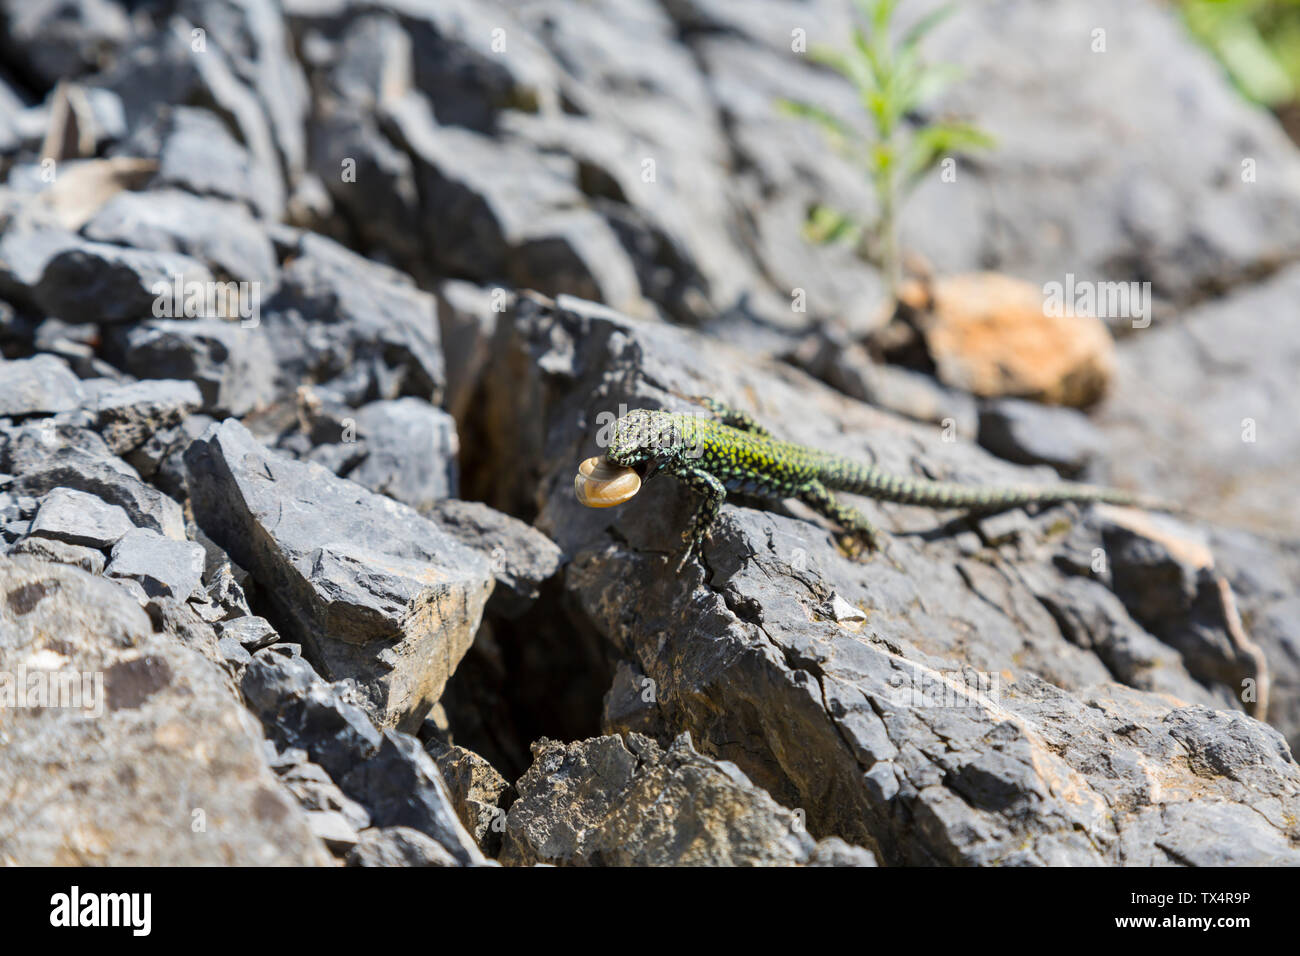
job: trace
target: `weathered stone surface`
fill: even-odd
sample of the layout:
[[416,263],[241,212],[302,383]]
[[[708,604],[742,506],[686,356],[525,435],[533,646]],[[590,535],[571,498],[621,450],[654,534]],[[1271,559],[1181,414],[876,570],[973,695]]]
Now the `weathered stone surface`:
[[254,326],[218,318],[194,319],[154,319],[138,323],[118,334],[114,341],[125,368],[141,378],[164,378],[194,382],[201,394],[203,411],[215,415],[246,414],[269,402],[274,395],[274,360],[268,349],[264,334]]
[[356,678],[372,714],[385,726],[417,727],[471,643],[494,580],[488,563],[406,506],[336,477],[319,466],[289,461],[264,449],[237,421],[227,420],[194,443],[185,454],[195,518],[204,531],[259,581],[293,639],[301,641],[328,679]]
[[42,560],[57,563],[72,565],[93,574],[103,573],[106,559],[102,551],[96,548],[73,544],[51,538],[29,536],[18,539],[7,551],[12,556],[25,555]]
[[[123,192],[108,201],[83,228],[82,234],[93,241],[134,246],[143,249],[183,254],[204,263],[215,272],[237,281],[269,282],[275,277],[278,267],[272,244],[254,218],[240,205],[165,189],[145,193]],[[194,229],[195,222],[204,222],[204,229]]]
[[348,469],[347,477],[372,491],[383,494],[423,511],[441,499],[454,496],[458,488],[456,457],[460,448],[455,421],[448,413],[420,399],[408,397],[389,401],[372,402],[355,410],[355,437],[364,443],[364,454],[358,463]]
[[77,378],[61,359],[48,355],[39,355],[29,359],[6,361],[0,356],[0,416],[48,415],[68,411],[76,407],[81,399],[81,389]]
[[15,865],[319,865],[329,860],[292,798],[280,786],[261,753],[261,737],[249,715],[225,689],[211,665],[164,634],[155,634],[146,613],[115,585],[74,568],[30,559],[0,559],[0,669],[12,675],[18,668],[92,677],[101,711],[95,720],[73,707],[4,707],[6,745],[0,753],[0,802],[23,810],[0,821],[0,859]]
[[534,764],[518,783],[519,796],[507,815],[503,861],[517,865],[540,862],[570,865],[790,865],[810,862],[817,843],[805,830],[800,816],[778,805],[732,764],[700,756],[691,745],[689,735],[680,736],[666,752],[650,739],[632,734],[626,742],[614,735],[566,745],[543,739],[534,744]]
[[978,440],[983,447],[1006,460],[1028,465],[1049,464],[1065,477],[1077,478],[1106,446],[1103,434],[1076,410],[1043,405],[1018,399],[999,399],[985,403],[980,409]]
[[177,254],[145,251],[107,244],[83,241],[54,255],[46,264],[33,296],[46,313],[73,323],[110,323],[133,322],[153,316],[160,285],[170,289],[178,283],[210,283],[213,277],[206,267],[190,257]]
[[111,546],[135,527],[123,509],[85,492],[60,487],[52,490],[43,500],[32,522],[29,534],[91,548],[103,549]]
[[96,389],[90,404],[95,417],[95,427],[105,439],[109,449],[116,455],[123,456],[142,445],[160,430],[173,427],[202,405],[202,396],[193,382],[162,379]]
[[505,811],[502,805],[503,799],[511,789],[509,782],[484,758],[463,747],[442,745],[435,741],[426,748],[438,767],[460,821],[486,854],[496,855],[501,846],[501,836],[505,828]]
[[349,854],[346,865],[364,867],[454,867],[460,865],[455,857],[436,841],[417,830],[403,826],[365,829],[359,833],[356,847]]
[[135,580],[150,597],[165,596],[184,601],[200,590],[204,565],[204,548],[196,542],[173,540],[149,529],[133,528],[121,536],[112,547],[111,558],[104,575],[114,578]]
[[[1082,573],[1075,562],[1050,563],[1082,512],[1068,506],[1027,520],[1015,540],[997,547],[952,531],[936,513],[856,501],[877,524],[893,531],[888,554],[864,565],[843,557],[822,528],[805,520],[728,504],[701,563],[670,573],[691,499],[674,482],[650,483],[632,503],[607,512],[581,509],[572,497],[575,464],[593,452],[599,413],[620,408],[677,403],[673,395],[762,396],[750,406],[776,433],[874,462],[891,471],[985,483],[1024,482],[1024,473],[969,446],[839,398],[798,375],[663,326],[626,319],[564,299],[556,309],[522,298],[491,374],[510,388],[489,389],[484,401],[493,441],[511,449],[511,468],[495,473],[485,497],[499,507],[527,508],[530,487],[542,489],[538,525],[572,556],[566,587],[594,628],[654,684],[656,707],[669,732],[689,730],[703,754],[732,761],[779,802],[806,811],[809,831],[865,845],[887,862],[1125,862],[1141,843],[1169,863],[1151,829],[1193,800],[1231,817],[1238,829],[1217,834],[1203,822],[1191,826],[1202,842],[1246,848],[1265,862],[1294,835],[1287,817],[1233,815],[1252,787],[1286,807],[1300,800],[1300,773],[1276,732],[1241,715],[1197,708],[1196,701],[1236,707],[1237,680],[1259,661],[1240,640],[1214,579],[1177,600],[1168,629],[1136,639],[1101,623],[1102,644],[1088,645],[1088,626],[1057,618],[1038,596]],[[1168,755],[1182,750],[1170,727],[1214,720],[1242,728],[1254,756],[1225,772],[1194,772]],[[1125,559],[1118,567],[1156,567],[1177,533],[1127,522],[1157,563]],[[1126,591],[1112,577],[1107,582],[1137,623],[1142,602],[1173,591]],[[1129,627],[1117,604],[1083,594],[1081,606]],[[1193,702],[1114,685],[1123,678],[1167,692],[1176,680]],[[1174,649],[1187,677],[1154,674],[1171,660],[1165,648]]]
[[497,584],[488,605],[489,611],[508,617],[518,617],[537,599],[541,584],[557,572],[564,557],[560,548],[543,534],[518,520],[477,502],[446,499],[433,504],[425,515],[461,543],[486,555],[491,562]]

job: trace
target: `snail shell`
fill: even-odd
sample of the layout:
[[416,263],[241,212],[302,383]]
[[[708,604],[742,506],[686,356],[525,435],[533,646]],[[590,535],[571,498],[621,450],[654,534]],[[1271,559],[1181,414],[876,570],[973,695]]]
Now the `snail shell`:
[[614,465],[603,455],[586,459],[580,465],[575,480],[575,493],[578,501],[585,506],[595,508],[613,507],[629,500],[639,492],[642,478],[631,468]]

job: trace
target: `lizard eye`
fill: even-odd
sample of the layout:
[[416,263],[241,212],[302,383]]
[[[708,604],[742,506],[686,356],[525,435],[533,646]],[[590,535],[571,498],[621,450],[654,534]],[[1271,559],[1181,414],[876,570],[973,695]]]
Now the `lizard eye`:
[[604,455],[584,460],[580,465],[575,480],[575,494],[579,502],[585,506],[595,508],[613,507],[629,500],[639,492],[642,483],[640,475],[632,468],[612,464]]

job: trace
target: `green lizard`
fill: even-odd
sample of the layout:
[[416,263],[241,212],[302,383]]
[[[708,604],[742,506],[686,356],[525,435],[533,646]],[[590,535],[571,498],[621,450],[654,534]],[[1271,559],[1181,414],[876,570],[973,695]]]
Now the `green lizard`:
[[579,502],[590,507],[608,507],[623,503],[639,491],[642,481],[658,473],[673,475],[702,498],[682,539],[687,547],[679,568],[701,547],[729,492],[773,499],[796,498],[841,527],[852,543],[873,551],[883,547],[880,533],[861,512],[838,501],[831,491],[842,491],[882,500],[937,508],[992,512],[1025,505],[1067,502],[1103,502],[1168,510],[1168,506],[1150,499],[1111,489],[1074,483],[1016,487],[986,487],[929,481],[895,475],[841,456],[778,439],[747,415],[710,399],[696,399],[710,410],[714,417],[641,409],[630,411],[614,423],[605,457],[583,461],[574,485]]

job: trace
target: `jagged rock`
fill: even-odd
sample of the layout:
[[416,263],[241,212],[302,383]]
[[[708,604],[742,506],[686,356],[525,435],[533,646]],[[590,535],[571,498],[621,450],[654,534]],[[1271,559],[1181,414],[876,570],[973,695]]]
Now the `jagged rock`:
[[493,855],[499,850],[505,823],[505,811],[502,806],[503,798],[511,789],[509,782],[484,758],[465,748],[453,745],[447,746],[434,741],[426,748],[438,767],[461,822],[486,854]]
[[20,539],[10,546],[8,553],[12,556],[24,555],[50,562],[72,565],[93,574],[101,574],[105,566],[105,557],[102,551],[96,548],[67,543],[59,540],[29,535]]
[[384,494],[424,512],[438,500],[456,495],[458,483],[456,460],[459,448],[455,421],[448,413],[420,399],[409,397],[388,401],[372,402],[355,410],[355,436],[365,443],[363,458],[347,471],[347,477],[372,491]]
[[365,829],[359,833],[356,847],[350,852],[347,861],[347,866],[372,867],[455,867],[459,865],[455,857],[436,841],[417,830],[403,826]]
[[[6,745],[0,753],[0,791],[7,806],[22,806],[22,814],[0,824],[0,852],[8,862],[23,865],[321,865],[329,860],[297,806],[276,780],[261,751],[261,737],[249,715],[225,689],[212,665],[163,634],[155,634],[147,614],[115,585],[74,568],[25,558],[0,558],[0,667],[8,676],[25,667],[29,680],[37,671],[84,677],[64,686],[93,690],[74,706],[6,706]],[[86,719],[83,710],[98,713],[98,719]]]
[[47,87],[64,78],[80,75],[94,68],[129,36],[130,24],[127,9],[106,0],[16,0],[5,4],[6,28],[3,39],[4,52],[29,75]]
[[[182,254],[204,263],[215,272],[237,281],[269,282],[277,275],[278,267],[272,244],[260,227],[244,207],[209,197],[205,198],[174,190],[163,189],[145,193],[123,192],[108,201],[81,230],[84,236],[97,242],[122,244],[149,250]],[[195,222],[204,222],[204,229],[194,229]]]
[[83,241],[53,255],[47,262],[33,294],[41,309],[46,313],[73,323],[113,323],[132,322],[155,316],[161,288],[185,287],[189,283],[211,283],[213,278],[209,270],[197,260],[180,254],[131,249],[105,243]]
[[320,236],[304,235],[297,242],[292,259],[282,272],[280,286],[264,307],[263,326],[271,340],[282,374],[322,382],[336,378],[350,405],[407,395],[437,401],[446,376],[439,347],[435,300],[430,294],[415,288],[407,276],[367,260]]
[[462,544],[484,554],[491,562],[497,584],[486,608],[491,612],[508,618],[520,616],[538,598],[540,585],[554,575],[561,565],[564,556],[558,546],[543,534],[516,519],[476,502],[446,499],[434,503],[425,515]]
[[151,529],[175,540],[185,540],[185,523],[178,503],[142,481],[131,467],[111,453],[101,437],[93,431],[53,420],[41,420],[10,429],[0,429],[0,467],[18,474],[12,489],[19,494],[42,496],[56,488],[66,488],[89,493],[123,509],[133,525]]
[[114,545],[120,539],[136,528],[122,507],[106,502],[97,496],[69,488],[55,488],[43,499],[30,527],[29,535],[97,549],[104,549]]
[[256,327],[217,318],[194,319],[157,319],[141,322],[119,333],[114,342],[126,369],[141,378],[162,378],[189,381],[198,386],[202,399],[202,410],[213,415],[244,415],[269,402],[274,395],[274,361]]
[[222,639],[232,639],[251,653],[275,643],[279,640],[279,636],[270,623],[260,616],[247,615],[216,623],[217,630]]
[[0,356],[0,416],[48,415],[69,411],[77,407],[82,397],[80,383],[62,359],[49,355],[39,355],[29,359],[6,361]]
[[1016,399],[1000,399],[986,403],[980,408],[978,438],[981,445],[1001,458],[1021,464],[1033,465],[1048,464],[1068,479],[1077,477],[1105,448],[1105,440],[1100,432],[1080,413],[1072,409],[1053,407]]
[[95,427],[105,439],[109,449],[115,455],[124,456],[149,440],[156,432],[173,427],[202,405],[201,393],[192,382],[158,379],[96,389],[90,403],[95,416]]
[[200,590],[204,561],[204,548],[195,542],[173,540],[149,529],[132,528],[121,536],[112,547],[111,559],[105,571],[107,577],[132,579],[139,583],[149,597],[165,596],[184,601]]
[[454,667],[468,649],[493,586],[492,572],[486,561],[404,505],[336,477],[319,466],[291,461],[266,450],[235,420],[211,427],[185,454],[192,505],[198,525],[259,581],[293,639],[300,640],[328,679],[356,678],[370,711],[382,725],[416,727],[438,697]]
[[[634,734],[625,741],[617,735],[565,745],[543,739],[534,744],[534,764],[518,783],[519,796],[507,815],[503,861],[519,865],[539,862],[572,865],[787,865],[809,863],[816,850],[816,841],[805,831],[801,816],[781,807],[732,764],[699,755],[692,746],[689,735],[680,735],[666,752],[650,739]],[[857,865],[875,865],[868,852],[860,850]]]
[[[875,463],[892,472],[989,484],[1026,482],[1024,472],[937,432],[851,403],[790,371],[665,326],[638,322],[564,298],[554,307],[524,297],[513,314],[513,332],[500,341],[481,402],[493,447],[510,448],[510,468],[493,473],[483,496],[496,507],[525,509],[540,497],[539,527],[573,557],[565,576],[569,596],[617,651],[653,682],[656,704],[668,732],[690,731],[702,753],[733,761],[781,804],[806,810],[809,831],[857,842],[890,863],[1125,862],[1146,845],[1149,859],[1175,860],[1158,850],[1191,800],[1235,821],[1232,834],[1202,833],[1207,842],[1231,841],[1237,859],[1278,860],[1276,850],[1294,837],[1292,817],[1236,814],[1250,787],[1289,808],[1300,798],[1300,767],[1278,755],[1234,768],[1231,776],[1192,770],[1166,756],[1179,750],[1169,723],[1211,713],[1249,728],[1249,746],[1276,755],[1283,743],[1274,731],[1241,715],[1206,711],[1165,696],[1112,684],[1130,653],[1134,680],[1149,680],[1152,642],[1087,649],[1073,644],[1035,592],[1078,572],[1050,564],[1070,526],[1101,509],[1050,508],[1024,525],[1016,541],[996,547],[954,535],[940,513],[852,500],[891,535],[887,555],[860,564],[839,553],[822,525],[727,503],[701,560],[674,574],[679,538],[693,500],[677,483],[652,481],[629,504],[608,511],[583,510],[572,497],[576,463],[599,450],[597,433],[620,408],[682,404],[676,395],[762,396],[747,406],[777,434]],[[1221,602],[1218,615],[1189,598],[1165,638],[1191,674],[1230,690],[1252,657]],[[818,611],[837,596],[861,615],[831,615]],[[1159,773],[1161,801],[1153,799],[1150,781]]]
[[343,790],[366,807],[377,827],[401,826],[412,828],[433,837],[462,865],[481,865],[485,860],[473,839],[462,826],[437,766],[414,737],[388,729],[383,732],[381,743],[373,755],[347,772],[339,782]]

